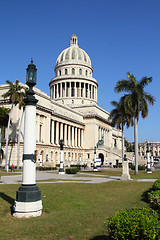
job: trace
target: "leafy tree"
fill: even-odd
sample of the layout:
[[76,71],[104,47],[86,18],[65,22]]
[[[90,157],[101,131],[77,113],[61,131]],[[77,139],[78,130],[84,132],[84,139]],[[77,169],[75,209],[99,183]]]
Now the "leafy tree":
[[121,97],[120,102],[113,101],[112,100],[111,105],[115,107],[110,113],[110,117],[109,118],[111,121],[112,126],[114,127],[116,126],[117,128],[122,130],[122,160],[124,157],[124,127],[126,123],[127,129],[132,123],[132,118],[130,112],[126,110],[124,104],[125,98],[123,97]]
[[129,143],[125,138],[125,143],[126,151],[129,152],[134,152],[134,143]]
[[11,110],[9,116],[7,131],[6,142],[6,159],[5,168],[8,173],[8,144],[9,134],[9,130],[13,108],[14,104],[16,107],[17,103],[19,105],[19,109],[21,109],[23,103],[23,99],[25,95],[24,91],[24,86],[22,86],[19,84],[19,80],[16,80],[15,83],[9,82],[11,81],[6,81],[9,86],[9,90],[1,96],[3,96],[5,98],[9,98],[9,102],[11,103]]
[[128,79],[126,80],[122,80],[118,81],[115,88],[115,92],[119,93],[124,91],[128,93],[129,94],[125,94],[125,102],[124,100],[125,105],[125,109],[127,109],[131,112],[134,123],[134,133],[135,153],[135,173],[137,176],[138,172],[138,121],[140,113],[142,117],[142,118],[146,118],[148,115],[148,104],[153,105],[155,101],[155,98],[151,95],[144,91],[145,86],[152,82],[152,78],[143,77],[140,81],[137,81],[134,75],[131,75],[128,71],[127,75]]
[[2,136],[2,129],[3,127],[7,127],[9,116],[10,109],[4,107],[0,107],[0,155],[2,152],[1,146]]

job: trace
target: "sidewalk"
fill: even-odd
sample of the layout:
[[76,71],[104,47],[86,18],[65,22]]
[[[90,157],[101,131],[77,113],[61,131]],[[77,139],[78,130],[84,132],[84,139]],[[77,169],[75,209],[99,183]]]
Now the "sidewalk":
[[[36,174],[36,180],[38,184],[41,183],[69,183],[67,182],[85,183],[98,184],[107,182],[120,180],[120,177],[118,176],[112,176],[100,175],[92,173],[92,174],[85,172],[87,173],[80,173],[80,172],[75,175],[76,174],[70,175],[72,174],[68,174],[60,175],[60,174],[56,172],[46,171],[37,171]],[[8,176],[2,176],[1,178],[1,182],[0,184],[21,184],[22,182],[22,174],[18,175]],[[156,179],[139,179],[138,182],[152,182],[156,181]],[[52,181],[50,180],[55,179]],[[85,174],[86,176],[86,177],[84,176]],[[83,175],[82,177],[80,176]]]

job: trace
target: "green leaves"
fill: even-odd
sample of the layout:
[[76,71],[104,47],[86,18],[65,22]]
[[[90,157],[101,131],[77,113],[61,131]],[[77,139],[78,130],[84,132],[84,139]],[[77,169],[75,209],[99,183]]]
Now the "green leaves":
[[158,240],[160,232],[160,227],[159,216],[157,212],[152,210],[149,210],[145,208],[142,209],[136,208],[128,210],[129,209],[122,210],[118,212],[111,218],[107,218],[107,220],[106,224],[109,230],[111,239],[124,240],[130,240],[130,239],[134,240],[138,239],[140,240],[144,239],[148,240],[153,239]]
[[10,99],[10,103],[16,105],[18,104],[19,106],[19,108],[20,110],[23,105],[24,107],[24,98],[26,94],[26,88],[23,86],[19,84],[19,80],[16,80],[15,83],[9,82],[11,81],[6,81],[9,86],[9,90],[5,93],[1,97],[8,98]]
[[144,89],[148,84],[152,82],[152,77],[146,78],[148,77],[144,77],[139,81],[136,80],[135,76],[127,72],[127,74],[128,80],[122,80],[118,81],[115,88],[115,92],[122,92],[124,91],[128,93],[124,95],[124,98],[126,98],[126,102],[127,102],[126,106],[132,113],[132,117],[139,118],[139,114],[141,113],[143,119],[144,118],[148,116],[148,104],[153,105],[155,101],[155,98],[151,95],[145,92]]
[[3,127],[7,127],[9,116],[10,109],[4,107],[0,107],[0,127],[5,126]]

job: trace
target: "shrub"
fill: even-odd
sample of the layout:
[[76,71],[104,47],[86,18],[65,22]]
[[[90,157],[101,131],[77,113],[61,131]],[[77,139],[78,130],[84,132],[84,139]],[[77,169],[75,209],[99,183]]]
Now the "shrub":
[[132,240],[130,239],[143,240],[141,239],[150,240],[152,239],[159,240],[160,228],[159,216],[157,212],[153,210],[148,210],[144,208],[142,209],[134,208],[136,209],[127,210],[127,209],[122,211],[122,210],[118,212],[111,218],[107,218],[107,220],[106,224],[109,230],[109,232],[111,239],[122,240]]
[[159,211],[160,211],[160,190],[156,190],[154,191],[150,191],[152,192],[148,193],[148,199],[151,206],[155,209]]
[[113,168],[118,168],[118,166],[117,165],[113,165]]
[[43,171],[53,170],[57,170],[57,167],[44,167],[40,166],[36,168],[36,170]]
[[[138,165],[138,170],[145,170],[146,169],[145,165]],[[135,165],[131,164],[130,166],[131,170],[135,170]]]
[[66,174],[75,174],[80,170],[77,168],[70,168],[65,170],[66,172]]
[[159,179],[155,181],[152,188],[154,189],[152,190],[160,190],[160,179]]

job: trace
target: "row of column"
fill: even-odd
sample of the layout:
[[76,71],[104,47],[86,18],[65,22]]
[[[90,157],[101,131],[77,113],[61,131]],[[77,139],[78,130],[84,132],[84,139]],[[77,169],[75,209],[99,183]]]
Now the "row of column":
[[83,147],[83,131],[85,131],[81,128],[64,123],[54,120],[49,117],[42,116],[38,114],[37,113],[36,130],[36,141],[42,143],[51,144],[49,143],[59,145],[59,141],[60,139],[64,139],[64,144],[65,146],[76,147]]
[[58,145],[60,139],[64,139],[64,144],[65,146],[74,147],[83,147],[83,129],[73,126],[60,122],[52,120],[51,121],[51,143],[54,144]]
[[77,97],[88,98],[92,99],[97,100],[97,88],[95,85],[81,82],[61,82],[63,83],[58,83],[53,85],[50,90],[50,95],[52,99],[60,98],[73,97]]
[[[42,151],[37,150],[36,153],[36,158],[37,162],[45,162],[49,161],[50,162],[54,162],[58,164],[60,159],[60,152],[56,151],[52,151],[49,153],[48,151],[46,152],[42,150]],[[67,152],[69,151],[65,152],[64,150],[64,161],[69,163],[73,162],[75,164],[76,162],[80,163],[87,162],[89,160],[88,155],[87,153],[75,152]]]

